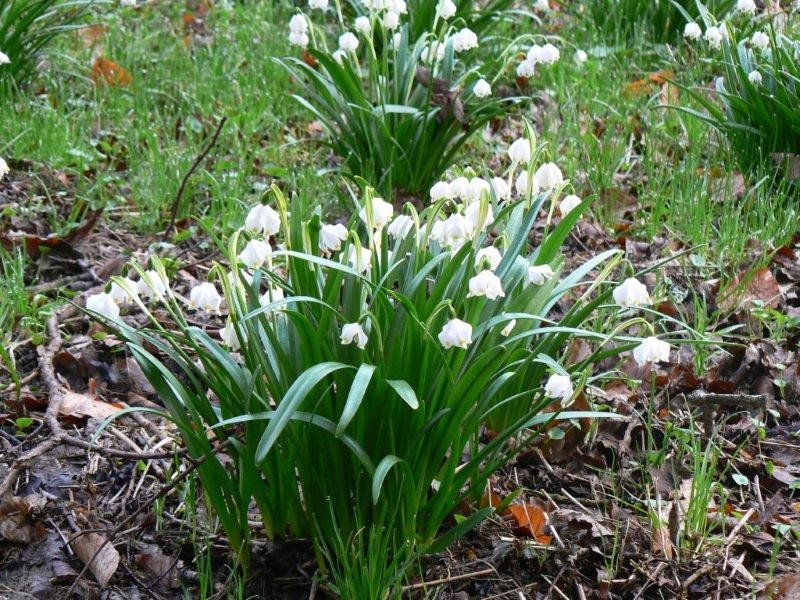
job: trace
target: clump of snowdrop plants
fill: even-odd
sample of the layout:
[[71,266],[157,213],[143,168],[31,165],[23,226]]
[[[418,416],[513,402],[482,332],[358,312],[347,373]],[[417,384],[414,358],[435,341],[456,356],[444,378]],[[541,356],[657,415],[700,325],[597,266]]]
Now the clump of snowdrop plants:
[[[433,182],[452,164],[458,162],[462,145],[493,118],[502,116],[519,98],[496,94],[504,79],[512,85],[514,56],[520,45],[513,41],[487,54],[489,60],[481,60],[479,35],[452,14],[452,5],[441,1],[429,30],[414,34],[411,21],[415,11],[423,10],[418,2],[353,0],[355,17],[344,15],[340,8],[312,9],[294,14],[289,22],[289,42],[303,48],[303,54],[278,61],[301,83],[301,91],[293,97],[315,117],[325,130],[330,147],[343,159],[342,171],[352,179],[363,178],[389,200],[398,189],[413,195],[425,194]],[[552,61],[559,50],[552,46],[544,51],[545,59]]]
[[[688,89],[689,94],[706,110],[703,114],[686,107],[685,111],[710,123],[722,133],[743,170],[772,170],[775,166],[774,155],[800,154],[800,61],[800,43],[795,35],[800,24],[796,13],[787,13],[783,33],[762,21],[752,21],[751,16],[756,9],[753,3],[744,1],[738,3],[731,19],[716,25],[708,12],[702,14],[706,28],[702,38],[708,44],[715,71],[722,74],[715,81],[717,97],[709,96],[705,88],[708,82],[698,82],[699,89]],[[692,43],[699,43],[699,24],[690,22],[687,26],[687,39]],[[778,170],[787,167],[778,160]]]
[[[146,266],[132,265],[134,280],[118,276],[101,296],[87,301],[87,309],[124,339],[178,428],[191,457],[206,459],[197,468],[212,507],[245,565],[248,559],[248,511],[255,502],[267,536],[310,536],[340,597],[379,600],[397,596],[420,554],[440,550],[493,511],[478,504],[490,476],[555,420],[602,417],[602,406],[581,413],[568,409],[579,395],[590,399],[598,361],[636,348],[635,361],[650,366],[669,358],[669,342],[660,339],[647,311],[652,296],[640,281],[612,282],[621,254],[613,249],[567,270],[560,248],[589,202],[579,200],[563,217],[551,219],[532,247],[529,236],[537,221],[545,224],[569,183],[554,164],[543,169],[542,151],[529,141],[499,159],[506,166],[501,179],[476,168],[453,169],[431,189],[429,205],[418,212],[410,203],[398,211],[365,186],[347,223],[327,223],[320,209],[296,197],[290,202],[273,186],[267,203],[252,208],[246,225],[229,239],[226,262],[214,265],[206,281],[196,282],[185,299],[174,292],[160,259]],[[114,306],[120,300],[149,316],[150,327],[131,326]],[[456,526],[445,525],[455,509],[466,501],[475,511]],[[573,364],[566,349],[578,337],[591,349]],[[199,316],[216,325],[203,328],[189,323],[186,312]],[[530,181],[521,194],[511,190],[522,172]],[[213,449],[227,441],[224,462]]]

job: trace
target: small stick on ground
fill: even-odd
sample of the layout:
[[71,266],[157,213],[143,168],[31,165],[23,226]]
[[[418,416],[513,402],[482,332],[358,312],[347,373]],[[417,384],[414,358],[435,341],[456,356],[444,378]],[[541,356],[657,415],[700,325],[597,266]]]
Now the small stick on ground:
[[224,126],[227,121],[227,116],[223,116],[220,120],[216,129],[209,143],[196,158],[184,176],[172,204],[169,222],[162,236],[162,241],[166,240],[174,226],[177,215],[185,189],[189,179],[209,153],[215,145]]
[[489,568],[470,573],[455,575],[426,582],[422,582],[415,584],[404,586],[402,590],[403,593],[410,591],[417,590],[459,581],[483,577],[496,574],[496,570],[493,568]]

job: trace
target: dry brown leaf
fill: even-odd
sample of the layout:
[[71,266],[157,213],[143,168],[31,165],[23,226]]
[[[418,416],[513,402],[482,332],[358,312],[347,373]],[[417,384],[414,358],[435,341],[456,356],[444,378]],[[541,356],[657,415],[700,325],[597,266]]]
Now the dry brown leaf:
[[124,408],[124,405],[120,403],[107,403],[96,399],[85,394],[69,391],[64,393],[64,398],[61,406],[59,412],[61,416],[80,418],[95,418],[101,420],[115,414]]
[[101,587],[105,587],[116,571],[120,560],[120,555],[114,546],[109,542],[105,536],[92,532],[88,532],[74,538],[69,544],[82,561],[87,564],[95,579]]
[[86,27],[82,27],[76,30],[76,34],[85,47],[91,49],[97,47],[101,47],[106,33],[107,27],[101,24],[95,24]]
[[761,302],[766,306],[773,308],[777,307],[782,296],[780,286],[769,268],[762,268],[753,273],[743,274],[741,278],[737,277],[724,289],[720,291],[718,303],[719,307],[726,311],[733,311],[739,308],[748,309],[752,307],[755,301]]
[[179,559],[163,554],[160,548],[156,546],[151,546],[148,551],[137,555],[135,559],[136,564],[154,578],[154,583],[162,587],[169,589],[176,589],[180,587],[178,579],[178,571],[182,563]]
[[0,540],[5,540],[13,543],[28,544],[36,538],[44,536],[44,527],[30,514],[33,510],[41,507],[46,502],[43,497],[34,495],[23,497],[11,497],[0,499]]
[[129,85],[132,81],[132,77],[128,70],[112,60],[99,56],[93,62],[91,77],[95,84],[105,83],[111,85],[123,87]]
[[547,513],[540,507],[533,503],[526,503],[522,504],[513,504],[508,507],[504,514],[512,518],[515,530],[519,533],[533,538],[537,542],[544,545],[549,545],[552,541],[552,536],[545,534],[549,519]]

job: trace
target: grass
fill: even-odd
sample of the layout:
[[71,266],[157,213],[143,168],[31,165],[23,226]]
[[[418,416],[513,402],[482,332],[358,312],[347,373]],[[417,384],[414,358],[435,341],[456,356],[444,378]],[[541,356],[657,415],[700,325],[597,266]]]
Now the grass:
[[285,12],[267,2],[257,7],[237,5],[230,11],[211,11],[207,21],[210,43],[197,39],[188,46],[184,44],[183,8],[175,2],[150,6],[135,13],[109,9],[95,12],[95,20],[108,26],[102,42],[104,56],[130,71],[132,82],[129,86],[96,85],[89,79],[93,48],[86,48],[77,36],[66,35],[45,83],[45,96],[22,91],[15,99],[15,119],[3,119],[0,130],[6,156],[23,157],[84,178],[81,191],[96,206],[122,207],[131,214],[130,224],[143,232],[162,228],[171,198],[175,196],[181,178],[207,141],[221,115],[231,118],[208,162],[190,183],[179,217],[202,214],[217,215],[215,226],[224,229],[240,217],[243,203],[251,203],[273,176],[295,189],[300,179],[316,193],[332,193],[336,179],[316,177],[312,166],[296,168],[294,163],[322,164],[324,159],[309,162],[304,122],[298,121],[295,106],[282,100],[291,84],[284,72],[268,58],[284,52],[282,22]]
[[[271,57],[288,55],[285,26],[292,9],[270,0],[231,3],[230,9],[214,9],[204,18],[207,31],[186,45],[183,3],[150,3],[138,10],[97,5],[93,19],[106,25],[102,54],[130,71],[133,83],[123,87],[91,82],[93,50],[71,33],[60,37],[35,85],[20,90],[8,100],[14,118],[0,119],[0,156],[34,161],[34,171],[47,167],[70,177],[77,204],[109,208],[121,227],[151,234],[163,230],[181,178],[209,139],[222,115],[230,117],[218,143],[190,181],[178,217],[200,217],[203,228],[224,234],[238,226],[246,209],[275,181],[285,190],[301,190],[308,198],[322,198],[336,212],[340,186],[327,153],[313,142],[307,114],[287,98],[298,87]],[[692,248],[686,269],[692,276],[732,278],[744,267],[757,267],[798,230],[797,184],[740,173],[736,158],[726,148],[726,140],[708,124],[664,107],[676,98],[663,96],[659,86],[646,86],[643,94],[626,93],[630,84],[660,69],[671,69],[677,81],[692,87],[710,84],[718,73],[689,46],[649,48],[636,39],[626,47],[610,48],[590,31],[576,27],[558,32],[591,54],[587,63],[578,67],[564,44],[560,63],[539,71],[531,83],[534,109],[522,108],[533,117],[540,137],[582,198],[594,196],[593,216],[607,235],[617,236],[622,225],[628,237],[645,241],[663,237],[673,249]],[[44,320],[54,304],[51,298],[35,297],[25,288],[35,284],[36,266],[20,254],[1,253],[0,258],[0,380],[9,372],[12,383],[18,381],[12,352],[23,341],[41,342]],[[701,443],[693,423],[685,430],[675,431],[657,450],[677,454],[698,482],[690,501],[687,547],[707,533],[707,498],[722,479],[713,440]],[[689,323],[703,334],[715,331],[722,315],[709,313],[709,299],[700,291],[690,290],[694,305]],[[47,197],[28,208],[44,214],[53,231],[65,231],[81,218],[77,209],[60,218]],[[755,310],[769,336],[780,339],[799,324],[784,315]],[[194,538],[199,570],[210,582],[209,547]],[[610,575],[618,569],[622,530],[607,550]],[[487,156],[493,143],[478,137],[466,145],[472,157]],[[697,348],[695,369],[701,373],[714,349]],[[701,106],[682,92],[677,100],[699,110]],[[629,489],[608,492],[630,503]],[[765,248],[762,256],[753,258],[753,242]],[[199,519],[196,505],[186,509]]]

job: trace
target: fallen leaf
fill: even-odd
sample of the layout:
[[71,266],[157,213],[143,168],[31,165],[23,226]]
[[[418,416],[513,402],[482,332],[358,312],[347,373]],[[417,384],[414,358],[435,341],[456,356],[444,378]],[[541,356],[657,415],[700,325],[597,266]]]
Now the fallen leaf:
[[545,534],[546,529],[549,519],[547,513],[540,507],[533,503],[526,503],[522,504],[513,504],[508,507],[504,514],[512,519],[518,533],[531,537],[537,542],[544,545],[549,545],[552,540],[552,536]]
[[90,570],[101,587],[105,587],[116,571],[120,560],[120,555],[114,546],[109,542],[105,536],[92,532],[86,532],[76,537],[70,542],[70,546],[84,563],[89,565]]
[[123,87],[129,85],[132,81],[132,77],[128,70],[115,62],[99,55],[93,62],[91,77],[95,84],[104,83],[115,86]]
[[793,573],[780,576],[768,584],[759,597],[762,600],[800,600],[800,574]]
[[138,566],[152,576],[154,580],[152,584],[155,584],[168,589],[176,589],[180,587],[178,579],[178,571],[182,562],[177,558],[163,554],[161,550],[158,546],[150,546],[148,550],[137,555],[135,561]]
[[752,273],[744,273],[734,278],[729,285],[720,291],[717,303],[720,308],[726,311],[731,312],[739,308],[748,309],[752,307],[755,302],[759,302],[770,308],[776,308],[782,296],[780,286],[769,268],[762,268]]
[[0,539],[13,543],[28,544],[36,538],[44,536],[44,528],[35,518],[33,514],[34,510],[42,507],[47,502],[43,497],[34,494],[23,497],[8,497],[0,500]]
[[83,239],[94,227],[103,210],[101,209],[91,213],[84,222],[78,225],[62,236],[52,234],[43,237],[23,232],[0,232],[0,246],[10,249],[22,245],[31,258],[38,258],[45,248],[52,253],[56,253],[73,258],[81,258],[80,253],[75,250],[73,246]]
[[117,413],[125,407],[122,403],[107,403],[96,399],[88,395],[69,391],[65,392],[63,401],[59,411],[60,416],[80,418],[95,418],[101,420]]

